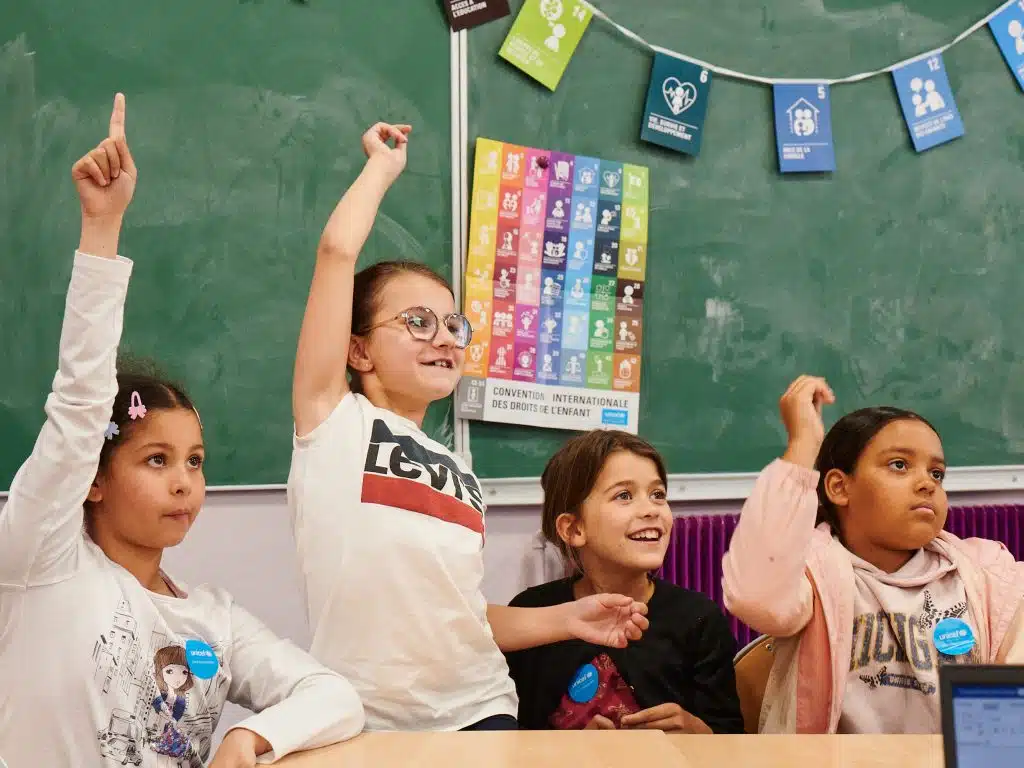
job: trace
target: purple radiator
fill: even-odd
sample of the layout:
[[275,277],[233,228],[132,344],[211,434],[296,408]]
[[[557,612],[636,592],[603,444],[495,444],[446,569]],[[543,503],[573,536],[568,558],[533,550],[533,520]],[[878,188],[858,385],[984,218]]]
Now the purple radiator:
[[[670,582],[705,593],[724,609],[721,580],[722,576],[721,560],[726,551],[738,518],[735,514],[711,515],[690,515],[676,517],[670,542],[661,577]],[[978,537],[1002,541],[1017,560],[1024,560],[1024,506],[983,506],[950,508],[946,530],[961,538]],[[733,617],[728,616],[739,646],[742,647],[755,637],[756,633]]]

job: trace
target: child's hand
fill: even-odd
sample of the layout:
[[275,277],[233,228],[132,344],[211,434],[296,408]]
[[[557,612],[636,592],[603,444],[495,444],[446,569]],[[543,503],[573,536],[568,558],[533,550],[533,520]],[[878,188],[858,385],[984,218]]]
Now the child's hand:
[[[386,175],[389,184],[395,180],[406,167],[408,136],[412,129],[411,125],[403,124],[394,125],[382,122],[374,125],[363,135],[362,140],[363,149],[370,161],[376,162]],[[393,147],[387,142],[394,141]]]
[[652,707],[633,714],[625,715],[621,718],[621,725],[623,729],[649,729],[692,734],[708,734],[712,733],[711,729],[699,718],[687,712],[678,704],[673,702]]
[[596,594],[565,604],[569,611],[568,631],[571,636],[589,643],[619,648],[626,647],[629,641],[639,640],[649,623],[646,617],[647,606],[626,596],[610,594]]
[[824,378],[802,375],[791,384],[780,400],[780,412],[789,437],[787,451],[783,458],[788,461],[812,469],[825,433],[822,417],[822,408],[824,404],[831,404],[835,402],[835,396]]
[[227,733],[208,768],[254,768],[257,764],[257,755],[270,751],[270,745],[260,736],[255,733],[244,728],[235,728]]
[[584,730],[616,730],[615,724],[609,719],[599,714],[594,716],[584,728]]
[[115,97],[113,109],[110,120],[108,137],[74,164],[72,174],[81,203],[83,219],[105,219],[120,220],[132,198],[136,184],[137,170],[129,150],[125,135],[125,96],[119,92]]

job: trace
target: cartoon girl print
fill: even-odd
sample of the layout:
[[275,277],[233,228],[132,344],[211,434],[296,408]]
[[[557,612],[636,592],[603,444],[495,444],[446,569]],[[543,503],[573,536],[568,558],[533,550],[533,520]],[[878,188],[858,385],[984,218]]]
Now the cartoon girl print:
[[177,727],[186,711],[188,702],[188,692],[196,684],[186,661],[185,649],[181,646],[165,646],[154,654],[154,679],[160,692],[154,699],[151,706],[162,716],[163,726],[159,736],[150,743],[150,749],[159,756],[156,765],[174,768],[189,764],[191,753],[189,737]]

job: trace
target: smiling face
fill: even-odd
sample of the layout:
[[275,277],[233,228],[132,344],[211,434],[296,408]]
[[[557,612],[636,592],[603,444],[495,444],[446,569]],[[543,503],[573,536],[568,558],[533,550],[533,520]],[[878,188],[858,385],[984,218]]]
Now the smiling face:
[[941,441],[933,429],[923,421],[903,418],[891,421],[883,427],[866,443],[851,473],[832,468],[823,479],[824,490],[836,511],[845,544],[853,553],[885,570],[897,570],[918,549],[929,543],[943,528],[948,513],[948,499],[942,484],[946,467]]
[[559,534],[566,543],[577,551],[584,572],[607,571],[641,574],[661,568],[667,550],[672,524],[672,515],[667,500],[665,484],[654,461],[625,450],[620,450],[611,454],[605,462],[591,492],[583,502],[580,514],[564,514],[558,522]]
[[[373,403],[384,408],[397,402],[412,410],[424,410],[431,402],[449,396],[457,385],[465,360],[465,350],[457,347],[455,338],[444,323],[444,318],[456,311],[454,298],[450,290],[436,279],[420,274],[406,272],[391,276],[381,287],[374,303],[373,312],[367,324],[372,330],[362,335],[353,335],[350,346],[348,366],[360,376],[360,388]],[[415,338],[401,315],[405,310],[422,306],[432,311],[437,320],[438,332],[431,341]]]

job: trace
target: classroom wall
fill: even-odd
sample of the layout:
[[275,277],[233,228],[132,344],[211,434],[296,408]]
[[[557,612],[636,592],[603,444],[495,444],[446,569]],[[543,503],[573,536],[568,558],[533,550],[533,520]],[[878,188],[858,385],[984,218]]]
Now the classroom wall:
[[[210,492],[202,512],[185,542],[165,555],[165,569],[177,579],[192,585],[211,581],[229,590],[239,602],[262,620],[274,631],[307,648],[310,642],[299,570],[293,543],[284,491],[246,492]],[[487,515],[484,592],[490,602],[506,603],[526,585],[521,583],[521,560],[539,525],[540,507],[494,507]],[[1024,503],[1024,493],[950,494],[951,505]],[[717,512],[724,513],[737,512],[740,502],[709,503],[673,504],[675,515]],[[214,741],[216,745],[227,728],[245,717],[243,708],[227,705]],[[0,512],[6,501],[0,497]]]

